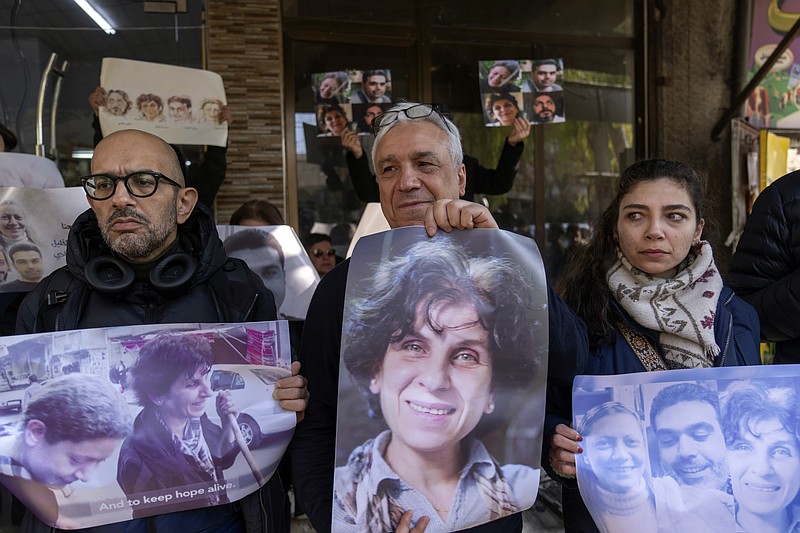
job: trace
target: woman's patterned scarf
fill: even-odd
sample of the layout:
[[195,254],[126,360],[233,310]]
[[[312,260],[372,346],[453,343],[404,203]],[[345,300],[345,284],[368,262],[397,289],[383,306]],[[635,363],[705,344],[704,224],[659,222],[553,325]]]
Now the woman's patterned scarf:
[[659,333],[659,340],[668,366],[672,368],[687,368],[710,367],[721,350],[715,341],[714,324],[716,308],[723,282],[714,261],[710,244],[702,240],[698,245],[693,246],[687,258],[679,265],[676,277],[668,279],[659,278],[645,273],[632,266],[618,248],[618,260],[608,273],[607,280],[608,286],[617,302],[639,324]]

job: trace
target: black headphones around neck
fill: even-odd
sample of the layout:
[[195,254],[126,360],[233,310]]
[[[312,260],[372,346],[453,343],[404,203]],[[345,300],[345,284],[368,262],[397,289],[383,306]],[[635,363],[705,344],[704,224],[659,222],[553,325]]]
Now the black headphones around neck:
[[[93,290],[108,296],[117,296],[127,293],[130,289],[135,279],[134,269],[128,264],[112,256],[99,256],[87,262],[84,271],[87,282]],[[180,252],[168,255],[159,261],[151,270],[149,274],[149,281],[159,291],[165,293],[174,293],[184,288],[192,280],[197,268],[197,262],[194,257],[186,253]]]

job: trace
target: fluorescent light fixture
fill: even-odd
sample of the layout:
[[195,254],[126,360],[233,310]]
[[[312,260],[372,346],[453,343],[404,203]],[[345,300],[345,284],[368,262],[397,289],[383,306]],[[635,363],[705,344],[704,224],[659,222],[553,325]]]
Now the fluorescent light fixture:
[[74,149],[71,155],[73,159],[91,159],[93,155],[93,149]]
[[116,31],[106,19],[101,15],[89,4],[87,0],[74,0],[75,3],[102,29],[108,34],[112,35],[116,33]]

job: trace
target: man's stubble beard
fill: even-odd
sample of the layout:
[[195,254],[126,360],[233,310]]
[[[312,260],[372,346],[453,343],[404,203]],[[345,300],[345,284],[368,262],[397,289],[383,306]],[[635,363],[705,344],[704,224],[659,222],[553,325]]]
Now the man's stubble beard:
[[[131,207],[126,207],[113,213],[106,223],[100,227],[102,237],[106,244],[111,248],[113,252],[127,260],[141,260],[146,258],[162,246],[177,224],[177,212],[174,203],[170,203],[163,212],[157,214],[156,220],[160,222],[153,224],[151,220]],[[145,234],[133,233],[124,233],[113,239],[110,234],[110,228],[114,220],[121,217],[127,217],[134,218],[142,222],[146,229]]]

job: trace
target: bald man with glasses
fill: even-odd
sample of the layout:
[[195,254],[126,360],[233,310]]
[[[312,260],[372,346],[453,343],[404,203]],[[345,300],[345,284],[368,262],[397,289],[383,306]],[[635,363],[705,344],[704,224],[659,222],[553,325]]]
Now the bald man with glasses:
[[[92,174],[81,179],[90,209],[81,214],[71,226],[67,248],[67,265],[46,278],[23,301],[17,319],[17,334],[102,327],[181,323],[231,323],[277,319],[275,300],[260,278],[240,260],[227,258],[210,211],[197,203],[198,191],[186,186],[176,154],[164,140],[143,131],[125,130],[108,135],[97,145],[91,163]],[[109,533],[124,530],[169,533],[177,531],[203,531],[209,533],[248,533],[282,530],[289,518],[284,512],[285,492],[276,474],[263,488],[233,504],[228,503],[196,509],[136,519],[130,522],[92,528],[92,533]],[[298,375],[300,365],[294,364],[291,377],[277,381],[274,396],[283,408],[301,413],[305,409],[307,396],[304,378]]]

